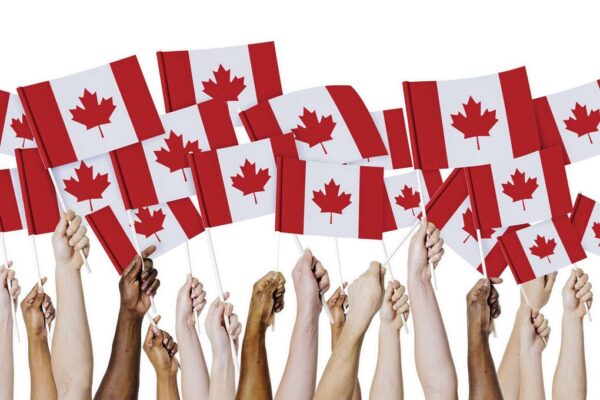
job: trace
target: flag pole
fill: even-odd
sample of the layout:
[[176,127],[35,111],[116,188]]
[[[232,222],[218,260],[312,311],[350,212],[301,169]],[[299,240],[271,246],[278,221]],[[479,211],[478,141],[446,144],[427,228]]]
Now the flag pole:
[[336,250],[337,265],[340,279],[340,293],[344,294],[344,283],[343,274],[342,270],[340,253],[339,248],[338,238],[334,237],[335,250]]
[[[424,193],[421,180],[422,176],[422,172],[419,168],[415,170],[417,177],[417,182],[418,188],[420,195],[420,204],[422,216],[426,221],[427,219],[426,208],[425,203],[423,199],[423,193]],[[433,264],[430,260],[428,264],[429,266],[431,275],[433,282],[434,289],[437,290],[437,279],[435,269]]]
[[[329,320],[330,324],[332,324],[335,322],[332,315],[330,310],[324,297],[324,293],[320,293],[320,298],[322,303],[323,309]],[[293,237],[297,247],[297,248],[301,258],[302,257],[305,251],[299,239],[297,234],[293,234]]]
[[[18,343],[21,343],[20,333],[17,321],[16,314],[17,300],[12,298],[11,292],[12,290],[12,284],[11,280],[7,278],[7,283],[11,305],[11,317],[13,321],[14,328]],[[5,241],[4,232],[0,230],[0,243],[2,248],[3,258],[3,263],[6,268],[8,268],[8,257],[6,245]]]
[[[589,322],[592,322],[592,318],[591,315],[587,302],[584,302],[584,305],[588,319]],[[578,268],[577,263],[574,263],[573,265],[576,270]]]
[[390,260],[393,258],[396,253],[403,245],[410,236],[411,236],[418,226],[420,222],[418,220],[414,222],[414,223],[410,229],[406,234],[400,241],[396,246],[391,253],[387,258],[382,264],[384,267],[389,264]]
[[[43,290],[42,279],[39,260],[35,239],[35,235],[29,234],[30,242],[32,246],[34,256],[34,260],[38,277],[38,287]],[[52,337],[49,325],[45,317],[46,309],[42,301],[42,310],[44,314],[44,323],[48,336],[48,342],[51,343]]]
[[[402,312],[401,316],[404,325],[405,331],[408,335],[410,332],[408,326],[407,321],[403,313]],[[388,257],[387,248],[385,242],[382,237],[381,243],[384,255],[384,256],[387,260]],[[388,270],[392,281],[395,281],[394,275],[393,275],[391,263],[388,262]]]
[[[476,228],[477,241],[481,262],[483,272],[486,279],[489,279],[488,270],[487,272],[487,267],[483,250],[482,241],[481,231],[480,228]],[[495,338],[497,338],[497,333],[495,325],[493,318],[492,317],[491,324],[493,336]],[[490,282],[490,287],[491,285],[491,280]]]
[[[56,181],[51,167],[49,170],[49,174],[50,176],[62,210],[65,214],[67,211],[67,209]],[[85,268],[88,273],[91,273],[91,271],[87,258],[84,253],[83,249],[80,249],[79,252],[80,256],[81,256],[84,263]],[[70,221],[68,221],[68,222],[70,226]]]
[[[188,272],[191,278],[193,276],[192,263],[191,259],[191,255],[189,243],[189,239],[185,241],[186,256],[188,267]],[[192,308],[192,313],[195,326],[196,324],[197,334],[201,333],[200,332],[200,325],[199,320],[196,313],[193,309],[193,306]]]

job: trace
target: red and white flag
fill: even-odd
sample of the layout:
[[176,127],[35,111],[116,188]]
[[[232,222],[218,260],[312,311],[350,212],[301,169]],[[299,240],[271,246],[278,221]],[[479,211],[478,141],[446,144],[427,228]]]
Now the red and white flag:
[[507,232],[498,238],[502,250],[517,283],[521,284],[550,273],[586,258],[586,254],[568,217],[565,214],[516,231]]
[[522,156],[540,149],[540,144],[533,105],[526,70],[522,68],[474,78],[444,81],[404,82],[403,87],[415,167],[422,169],[432,169],[473,166]]
[[370,158],[349,163],[352,165],[359,165],[380,166],[387,170],[413,167],[405,124],[404,113],[403,109],[399,108],[370,113],[387,151],[388,155]]
[[585,195],[579,194],[575,202],[574,208],[571,216],[571,220],[577,235],[578,240],[580,241],[584,249],[600,256],[600,205],[595,201]]
[[195,191],[188,160],[188,153],[203,151],[236,145],[237,140],[233,126],[229,118],[227,105],[223,102],[211,100],[162,115],[161,119],[165,130],[165,134],[110,152],[113,164],[126,207],[132,209],[166,202],[195,195]]
[[136,57],[132,56],[94,69],[57,79],[19,88],[17,90],[24,107],[30,126],[46,167],[54,167],[89,158],[164,133],[163,128],[140,67]]
[[13,168],[0,170],[0,191],[2,194],[0,197],[0,232],[6,232],[20,230],[25,227],[25,213],[21,193],[21,189],[17,170]]
[[241,126],[238,115],[240,109],[245,109],[257,103],[282,94],[281,85],[274,42],[265,42],[231,47],[195,50],[159,52],[157,53],[166,111],[174,111],[210,99],[216,99],[228,102],[232,119],[236,126]]
[[382,206],[384,199],[383,167],[354,166],[302,161],[294,159],[280,158],[278,164],[276,227],[277,231],[290,233],[368,239],[381,239],[383,230]]
[[541,141],[543,148],[559,145],[563,147],[567,163],[579,161],[600,154],[600,100],[600,80],[568,90],[535,99],[534,104]]
[[[477,242],[476,228],[474,224],[471,203],[469,199],[467,187],[462,169],[455,169],[433,195],[426,207],[427,219],[439,229],[446,244],[469,264],[481,272],[481,258]],[[499,253],[495,250],[496,238],[504,232],[504,228],[499,229],[485,229],[481,230],[483,252],[485,257],[488,277],[499,277],[507,266],[503,257],[498,257]]]
[[34,149],[16,149],[15,153],[21,193],[29,235],[34,235],[48,233],[54,231],[58,222],[60,217],[57,197],[49,172],[44,166],[38,150]]
[[419,172],[412,172],[404,174],[386,177],[384,178],[385,188],[385,193],[383,207],[384,218],[383,225],[384,232],[390,231],[412,226],[415,222],[421,210],[421,202],[428,203],[431,197],[442,184],[442,177],[438,170],[422,171],[423,176],[423,180],[422,184],[424,192],[422,197],[418,189]]
[[205,226],[212,227],[270,214],[275,211],[277,173],[276,164],[276,157],[292,157],[297,158],[297,151],[293,137],[289,135],[283,135],[278,137],[240,145],[205,152],[193,153],[189,155],[189,163],[191,167],[197,195]]
[[376,125],[358,93],[350,86],[323,86],[290,93],[262,102],[239,114],[252,141],[264,139],[292,132],[297,141],[299,159],[344,163],[385,155],[387,152]]
[[474,210],[474,214],[476,225],[485,228],[505,227],[544,220],[571,212],[572,206],[567,178],[561,149],[556,146],[545,150],[511,160],[488,165],[466,168],[465,173],[468,183],[469,193]]
[[4,91],[0,91],[0,153],[12,156],[14,157],[14,150],[20,148],[31,148],[35,147],[34,139],[26,116],[18,96]]

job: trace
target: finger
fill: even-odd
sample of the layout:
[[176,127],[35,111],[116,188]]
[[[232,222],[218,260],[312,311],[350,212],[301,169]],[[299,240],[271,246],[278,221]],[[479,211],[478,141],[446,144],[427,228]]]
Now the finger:
[[320,281],[318,283],[319,291],[320,293],[324,293],[328,291],[330,287],[330,280],[329,275],[327,272],[325,275],[321,277]]
[[445,249],[442,248],[441,251],[431,257],[427,258],[430,263],[437,264],[442,258],[445,252]]
[[79,226],[77,230],[71,235],[70,234],[69,245],[73,247],[74,246],[84,237],[87,232],[87,228],[84,226]]
[[75,216],[70,222],[68,227],[66,231],[66,233],[68,237],[72,237],[76,232],[79,228],[81,226],[82,220],[80,216]]
[[575,289],[578,290],[582,289],[586,284],[588,282],[589,276],[586,274],[582,274],[580,277],[579,276],[575,285]]
[[142,277],[142,282],[141,287],[142,291],[146,291],[153,283],[156,279],[159,272],[155,269],[151,269],[153,270],[148,271],[145,273],[146,277],[145,278],[143,274]]
[[548,338],[550,334],[551,330],[551,327],[549,326],[547,326],[544,330],[538,333],[538,337],[539,336],[543,338]]
[[434,232],[436,229],[435,225],[433,223],[429,222],[427,225],[427,235],[430,236],[434,234]]
[[389,282],[385,290],[383,299],[386,303],[391,301],[393,297],[394,289],[394,288],[391,282]]
[[416,233],[415,233],[411,239],[412,244],[413,243],[424,243],[426,235],[427,235],[428,223],[424,217],[421,221],[419,228]]
[[123,274],[123,279],[125,279],[129,282],[132,282],[136,280],[140,274],[140,273],[142,269],[142,261],[139,255],[136,255]]
[[543,320],[539,327],[536,327],[536,331],[541,335],[541,331],[542,332],[547,329],[548,325],[548,321],[547,320]]
[[145,258],[149,257],[151,255],[155,252],[156,248],[156,246],[152,245],[150,246],[149,246],[141,252],[142,257]]
[[407,301],[406,303],[400,304],[402,305],[398,308],[397,313],[400,314],[405,315],[406,318],[409,310],[409,305]]
[[397,311],[404,305],[408,303],[408,297],[407,295],[403,295],[400,299],[393,304],[393,309]]
[[556,281],[556,278],[558,273],[559,272],[555,271],[545,276],[547,277],[546,281],[546,285],[545,285],[548,290],[552,290],[553,287]]
[[151,297],[155,295],[160,285],[160,281],[159,279],[155,279],[149,289],[145,291],[146,295]]
[[425,244],[428,249],[434,248],[435,246],[439,245],[440,241],[442,241],[439,230],[435,229],[430,233],[429,234]]
[[54,232],[58,237],[62,237],[66,235],[66,231],[68,226],[68,221],[67,217],[66,217],[69,212],[74,216],[73,212],[69,210],[67,213],[61,212],[59,221],[56,227]]
[[315,263],[315,267],[313,273],[314,275],[317,280],[321,279],[327,272],[320,261],[318,261]]
[[588,282],[576,293],[576,297],[579,299],[581,299],[585,293],[589,292],[590,291],[592,286],[590,282]]
[[495,285],[497,285],[503,283],[503,279],[499,277],[495,277],[497,278],[491,277],[493,278],[490,278],[491,283]]
[[74,248],[77,252],[78,251],[85,249],[87,247],[89,247],[89,238],[86,236],[85,235],[82,239],[77,242]]
[[582,295],[580,299],[579,299],[581,303],[585,303],[588,304],[588,308],[590,307],[593,297],[593,293],[590,291],[588,291],[588,292]]
[[239,327],[239,322],[238,318],[236,314],[230,314],[229,318],[230,320],[230,324],[228,332],[228,333],[231,337]]
[[570,271],[570,275],[569,278],[566,283],[567,287],[573,290],[574,289],[577,282],[577,273],[574,269]]
[[539,313],[535,318],[534,317],[533,324],[536,329],[540,327],[544,321],[544,317],[543,314]]

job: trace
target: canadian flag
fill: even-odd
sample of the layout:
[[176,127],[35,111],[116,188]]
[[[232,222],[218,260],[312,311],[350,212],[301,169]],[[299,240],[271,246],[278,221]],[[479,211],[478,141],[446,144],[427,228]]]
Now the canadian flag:
[[190,154],[189,159],[199,203],[205,225],[209,227],[213,227],[269,214],[275,211],[277,173],[276,164],[276,157],[297,157],[296,146],[292,135],[283,135],[275,138],[214,150]]
[[165,114],[161,118],[165,131],[162,135],[111,152],[111,157],[126,207],[130,209],[153,205],[195,195],[194,186],[188,160],[188,153],[204,151],[236,145],[238,143],[233,126],[230,121],[226,103],[214,100],[211,100]]
[[17,170],[13,168],[0,170],[0,190],[2,194],[0,197],[0,232],[9,232],[23,229],[25,225],[25,213],[21,196],[21,189]]
[[384,197],[383,168],[379,167],[341,165],[284,158],[279,158],[278,163],[276,230],[289,233],[368,239],[382,239],[382,206]]
[[571,221],[576,232],[578,240],[580,241],[584,249],[600,256],[600,206],[597,202],[586,196],[581,194],[578,194],[571,217]]
[[415,167],[422,169],[475,166],[522,156],[540,149],[540,144],[526,70],[522,67],[516,69],[486,76],[459,80],[418,82],[403,82],[404,94]]
[[524,283],[557,270],[586,258],[586,254],[568,217],[562,215],[516,231],[507,232],[498,238],[503,253],[518,284]]
[[[463,169],[455,169],[433,195],[426,207],[427,219],[440,230],[446,244],[468,263],[481,272],[481,258],[477,242],[477,238],[472,209],[464,176]],[[506,261],[501,257],[496,249],[496,238],[503,233],[505,229],[485,229],[481,230],[483,252],[489,277],[499,277],[507,266]]]
[[158,257],[164,254],[204,231],[202,220],[191,199],[185,198],[163,204],[133,210],[133,231],[130,225],[126,210],[121,207],[106,207],[86,216],[87,221],[119,273],[130,263],[136,253],[133,243],[135,243],[133,236],[134,229],[141,250],[151,245],[157,246],[153,257]]
[[344,163],[385,155],[387,152],[376,125],[359,95],[351,86],[326,86],[307,89],[287,94],[262,102],[239,114],[252,141],[276,136],[291,132],[297,140],[299,159]]
[[376,126],[387,151],[388,155],[374,157],[349,163],[352,165],[361,165],[380,166],[387,170],[406,168],[413,166],[411,156],[406,129],[403,109],[399,108],[369,113],[371,116]]
[[468,183],[469,193],[473,207],[476,226],[486,228],[505,227],[544,220],[571,212],[572,206],[567,178],[561,149],[557,146],[511,160],[488,165],[466,168],[465,173]]
[[414,224],[421,210],[421,203],[427,204],[430,198],[442,184],[442,177],[438,170],[422,171],[423,177],[422,185],[425,193],[421,194],[418,189],[419,172],[413,172],[387,177],[384,178],[385,188],[385,193],[383,207],[384,218],[383,225],[384,232],[409,227]]
[[210,99],[216,99],[227,102],[231,111],[230,115],[236,126],[242,126],[238,116],[239,111],[257,103],[282,94],[281,85],[274,42],[265,42],[231,47],[195,50],[159,52],[157,53],[166,111],[174,111]]
[[13,156],[15,149],[22,148],[31,148],[35,147],[34,139],[26,116],[18,96],[4,91],[0,91],[0,153]]
[[57,79],[19,88],[17,90],[24,107],[30,126],[46,167],[54,167],[89,158],[164,133],[163,128],[140,67],[136,57],[132,56],[94,69]]
[[57,196],[48,170],[45,169],[39,153],[37,149],[16,149],[15,153],[21,193],[29,235],[34,235],[48,233],[54,231],[59,220],[59,212]]
[[600,80],[598,80],[575,88],[551,95],[534,99],[534,105],[543,149],[560,144],[563,147],[567,163],[582,160],[600,154],[600,100]]

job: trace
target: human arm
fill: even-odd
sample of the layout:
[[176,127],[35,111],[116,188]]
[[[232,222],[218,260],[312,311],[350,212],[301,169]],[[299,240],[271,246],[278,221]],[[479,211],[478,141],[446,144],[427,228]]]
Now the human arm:
[[[179,393],[177,383],[177,378],[178,364],[175,356],[178,350],[178,345],[174,341],[171,335],[155,326],[150,325],[143,345],[144,350],[155,370],[157,382],[157,400],[179,400]],[[160,316],[154,318],[155,323],[158,323]]]
[[546,346],[550,332],[550,328],[547,321],[542,314],[531,310],[527,313],[525,313],[521,316],[520,325],[520,382],[519,399],[531,399],[540,400],[545,399],[542,362],[542,353]]
[[18,281],[15,277],[15,273],[11,268],[12,262],[8,261],[6,266],[1,264],[0,269],[0,399],[5,400],[12,399],[14,394],[14,373],[13,338],[13,329],[15,322],[12,318],[12,313],[11,308],[17,300],[21,290]]

